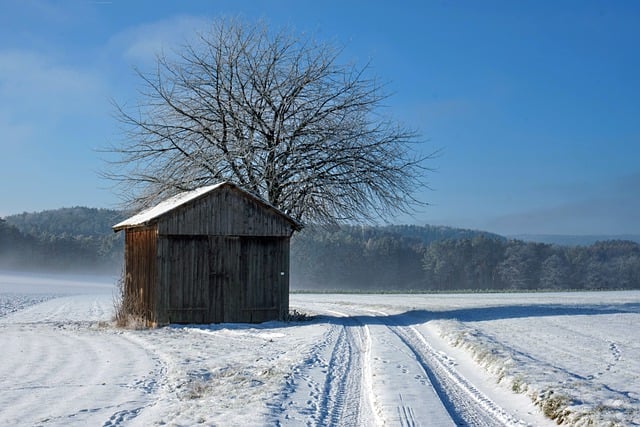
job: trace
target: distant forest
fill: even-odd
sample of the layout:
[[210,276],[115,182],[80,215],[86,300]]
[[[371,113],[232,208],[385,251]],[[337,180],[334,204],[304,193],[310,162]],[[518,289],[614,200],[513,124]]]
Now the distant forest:
[[111,226],[123,219],[123,214],[114,210],[79,207],[72,207],[33,213],[24,213],[0,219],[0,268],[16,270],[39,271],[81,272],[108,273],[119,272],[123,261],[123,236],[112,231]]
[[511,240],[491,233],[432,226],[389,226],[385,227],[344,227],[334,230],[313,230],[294,239],[292,245],[292,282],[296,287],[310,290],[441,291],[460,291],[577,290],[640,289],[640,245],[636,242],[621,240],[600,241],[588,246],[566,246]]
[[[291,247],[291,285],[293,290],[326,291],[373,291],[382,292],[413,291],[479,291],[640,289],[640,244],[626,240],[605,240],[586,246],[566,246],[509,239],[492,233],[438,226],[375,226],[309,227],[294,236]],[[123,257],[123,235],[112,233],[111,226],[125,218],[122,213],[114,210],[75,207],[34,213],[25,213],[0,219],[0,268],[13,270],[70,271],[115,274],[120,273]]]

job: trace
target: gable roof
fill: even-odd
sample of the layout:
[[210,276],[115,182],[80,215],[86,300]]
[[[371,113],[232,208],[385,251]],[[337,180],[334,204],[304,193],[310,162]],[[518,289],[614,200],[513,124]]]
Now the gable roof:
[[175,209],[214,191],[226,186],[237,190],[245,196],[257,202],[266,208],[271,210],[292,224],[295,231],[302,229],[302,224],[283,212],[262,199],[244,190],[233,183],[225,181],[214,185],[206,186],[177,194],[161,202],[156,206],[146,209],[131,217],[113,226],[112,229],[117,232],[123,229],[148,225],[163,215]]

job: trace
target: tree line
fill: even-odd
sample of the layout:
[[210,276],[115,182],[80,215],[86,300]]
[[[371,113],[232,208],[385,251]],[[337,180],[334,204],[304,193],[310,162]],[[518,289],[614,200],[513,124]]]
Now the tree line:
[[562,246],[516,240],[500,241],[477,237],[472,239],[450,240],[435,243],[426,248],[423,258],[424,282],[430,289],[441,290],[467,289],[508,290],[581,290],[640,289],[640,244],[631,241],[619,240],[600,241],[588,246]]
[[123,237],[112,232],[110,226],[123,218],[123,213],[114,210],[74,207],[33,213],[25,213],[9,216],[4,219],[0,218],[0,268],[18,270],[41,271],[65,271],[106,273],[117,272],[121,268],[123,257]]
[[[624,240],[610,240],[582,246],[567,246],[511,240],[499,235],[486,232],[439,226],[392,225],[388,226],[343,226],[321,227],[308,226],[301,232],[294,235],[291,245],[291,285],[294,290],[329,291],[469,291],[640,289],[640,244]],[[110,226],[124,219],[125,213],[114,210],[76,207],[33,213],[25,213],[0,219],[0,268],[24,270],[67,270],[93,272],[119,273],[123,261],[123,233],[114,234]]]
[[320,228],[309,230],[294,237],[292,244],[292,287],[306,290],[405,291],[487,291],[640,289],[640,244],[624,240],[601,241],[588,246],[564,246],[507,239],[490,233],[444,227],[392,226],[388,227],[341,227],[333,230]]

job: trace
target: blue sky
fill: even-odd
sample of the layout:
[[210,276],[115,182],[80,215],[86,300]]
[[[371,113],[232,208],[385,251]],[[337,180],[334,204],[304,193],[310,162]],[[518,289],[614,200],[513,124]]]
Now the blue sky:
[[396,223],[437,224],[482,229],[505,234],[640,234],[640,3],[631,1],[321,1],[282,0],[264,1],[36,1],[0,0],[0,216],[69,206],[116,207],[120,201],[97,173],[105,167],[97,150],[119,139],[118,126],[109,100],[134,103],[139,83],[131,68],[151,69],[155,51],[176,47],[213,18],[224,16],[262,19],[275,27],[287,26],[345,46],[344,59],[361,65],[370,60],[373,72],[387,82],[392,95],[384,112],[424,135],[423,151],[441,150],[439,156],[426,165],[437,170],[427,177],[433,190],[419,196],[430,205],[412,217],[397,217]]

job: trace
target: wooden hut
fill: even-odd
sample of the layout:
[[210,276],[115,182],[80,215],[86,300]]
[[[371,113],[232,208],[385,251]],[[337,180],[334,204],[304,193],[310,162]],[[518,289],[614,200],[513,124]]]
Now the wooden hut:
[[125,302],[138,308],[134,310],[149,324],[186,323],[258,322],[270,320],[284,320],[288,313],[289,297],[289,252],[290,236],[302,226],[293,219],[261,199],[228,182],[224,182],[179,194],[114,226],[114,232],[125,230],[125,267],[124,288]]

